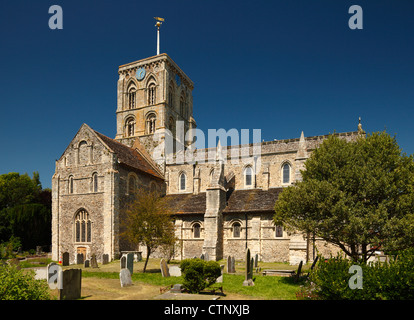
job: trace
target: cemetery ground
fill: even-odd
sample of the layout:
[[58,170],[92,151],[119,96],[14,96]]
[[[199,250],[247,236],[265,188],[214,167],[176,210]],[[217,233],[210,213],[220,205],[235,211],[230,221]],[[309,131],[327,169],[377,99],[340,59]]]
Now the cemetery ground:
[[[138,262],[134,262],[134,271],[132,275],[132,286],[122,288],[119,281],[120,261],[116,260],[104,265],[99,264],[97,268],[86,268],[82,265],[73,265],[62,267],[63,269],[78,268],[82,269],[82,286],[81,299],[88,300],[146,300],[159,299],[160,294],[160,290],[168,287],[172,285],[182,283],[182,277],[162,277],[160,269],[160,259],[151,259],[150,257],[147,268],[146,273],[142,272],[144,264],[144,260]],[[236,274],[228,274],[224,271],[223,278],[223,283],[216,283],[213,288],[223,287],[224,296],[220,294],[220,300],[296,300],[296,293],[303,282],[295,282],[293,278],[287,277],[262,275],[262,271],[272,269],[297,270],[298,266],[292,266],[286,263],[271,263],[259,262],[260,272],[254,272],[253,277],[255,285],[250,287],[242,285],[245,278],[245,261],[236,261]],[[190,299],[211,299],[208,288],[204,292],[198,295],[192,295]],[[311,264],[305,264],[302,270],[306,273]],[[170,261],[169,266],[174,265],[179,265],[180,261]],[[51,290],[53,296],[57,297],[57,290]],[[226,261],[222,260],[217,263],[225,265]]]

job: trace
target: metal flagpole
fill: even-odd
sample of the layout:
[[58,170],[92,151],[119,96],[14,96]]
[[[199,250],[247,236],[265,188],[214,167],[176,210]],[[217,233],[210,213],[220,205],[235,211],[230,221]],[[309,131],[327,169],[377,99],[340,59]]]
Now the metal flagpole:
[[165,19],[158,17],[154,17],[155,21],[156,19],[157,21],[155,26],[157,27],[157,55],[161,54],[160,53],[160,40],[159,33],[160,27],[162,23]]

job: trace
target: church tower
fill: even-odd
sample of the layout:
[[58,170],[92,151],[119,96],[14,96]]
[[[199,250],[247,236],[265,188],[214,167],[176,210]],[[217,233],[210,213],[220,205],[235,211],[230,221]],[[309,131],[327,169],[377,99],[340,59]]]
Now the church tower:
[[[158,146],[165,137],[166,129],[171,132],[175,142],[175,133],[177,125],[183,126],[184,132],[197,126],[193,117],[193,102],[192,91],[195,85],[191,80],[166,53],[122,65],[118,69],[119,76],[117,94],[117,109],[116,113],[117,125],[117,133],[115,139],[128,146],[132,147],[136,138],[139,138],[140,142],[152,156],[154,148]],[[157,137],[153,136],[157,132]]]

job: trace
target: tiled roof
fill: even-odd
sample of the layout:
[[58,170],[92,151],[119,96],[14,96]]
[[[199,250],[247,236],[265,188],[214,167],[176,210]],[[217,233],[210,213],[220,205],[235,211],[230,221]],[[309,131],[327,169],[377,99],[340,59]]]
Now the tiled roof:
[[95,132],[110,149],[117,154],[118,159],[120,163],[132,168],[137,169],[142,172],[149,174],[159,179],[164,179],[136,150],[131,148],[104,135],[96,131]]
[[206,210],[206,192],[195,195],[196,194],[172,194],[166,195],[169,205],[170,203],[171,208],[175,214],[193,214],[197,213],[200,214],[204,214]]
[[[223,213],[259,212],[274,212],[274,206],[279,194],[284,189],[280,188],[272,188],[266,191],[259,189],[239,190],[235,190],[227,195],[228,196],[227,205],[223,211]],[[170,194],[166,196],[170,204],[172,209],[175,214],[204,214],[206,210],[206,192],[196,194]]]
[[266,191],[260,189],[238,190],[234,190],[228,198],[227,205],[223,212],[225,213],[240,212],[273,212],[275,203],[278,198],[278,196],[283,189],[281,188],[272,188]]

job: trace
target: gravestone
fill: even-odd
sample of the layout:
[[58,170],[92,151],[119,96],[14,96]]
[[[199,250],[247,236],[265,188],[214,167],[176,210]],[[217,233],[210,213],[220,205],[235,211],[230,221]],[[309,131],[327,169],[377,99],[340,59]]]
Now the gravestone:
[[161,259],[160,266],[161,272],[163,277],[168,277],[170,276],[169,271],[168,265],[167,264],[165,260],[163,259]]
[[250,277],[252,280],[253,276],[254,264],[254,258],[251,258],[251,262],[249,272],[250,270]]
[[245,275],[245,279],[243,282],[243,286],[254,286],[254,283],[252,279],[252,275],[253,259],[251,259],[250,255],[250,251],[248,248],[246,251],[246,266]]
[[236,272],[235,265],[235,258],[236,257],[232,256],[231,261],[232,269],[232,273],[235,273]]
[[69,254],[68,252],[64,252],[62,256],[62,266],[69,266]]
[[121,257],[120,262],[120,269],[122,269],[126,268],[126,257],[125,255]]
[[217,283],[222,283],[223,281],[223,273],[224,265],[220,265],[221,270],[221,274],[216,280]]
[[84,262],[84,257],[82,253],[78,253],[77,255],[76,264],[83,264]]
[[204,254],[201,254],[200,257],[201,260],[204,260]]
[[129,269],[125,268],[122,268],[119,275],[120,277],[120,281],[121,287],[124,287],[132,285],[132,280],[131,275]]
[[235,273],[235,262],[234,257],[230,256],[228,256],[227,261],[227,273]]
[[177,277],[181,276],[181,268],[179,266],[171,265],[173,266],[169,266],[169,272],[170,276],[173,276]]
[[89,261],[88,259],[84,261],[84,266],[85,268],[89,268],[90,266],[90,259]]
[[205,261],[209,261],[209,256],[207,252],[205,253],[204,254],[204,259]]
[[92,254],[90,262],[92,268],[98,268],[98,264],[97,262],[96,255],[94,254]]
[[258,266],[258,255],[256,252],[254,260],[254,267],[257,268]]
[[102,264],[104,265],[109,263],[109,254],[103,254],[102,259]]
[[134,257],[134,253],[128,253],[126,257],[126,268],[128,268],[130,272],[131,276],[133,273],[133,269]]
[[62,272],[62,289],[58,289],[58,294],[59,300],[72,300],[81,298],[81,289],[82,269],[67,269]]

